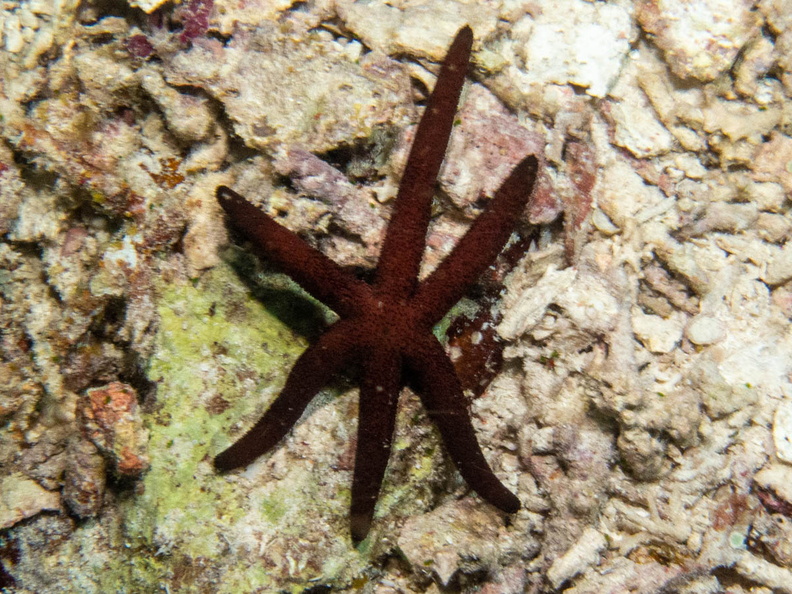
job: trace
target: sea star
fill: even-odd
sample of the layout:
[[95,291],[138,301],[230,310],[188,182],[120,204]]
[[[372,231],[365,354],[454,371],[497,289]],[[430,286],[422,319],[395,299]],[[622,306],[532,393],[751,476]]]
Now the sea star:
[[215,458],[215,467],[223,472],[246,465],[275,446],[297,422],[316,393],[349,364],[360,362],[359,423],[351,502],[351,535],[359,543],[368,533],[390,452],[400,388],[407,382],[416,390],[461,475],[484,500],[511,514],[521,507],[518,498],[501,484],[489,466],[477,442],[459,379],[446,352],[431,330],[491,264],[505,245],[532,192],[538,165],[535,156],[527,156],[513,170],[488,205],[453,250],[425,280],[417,281],[430,215],[434,186],[445,152],[468,67],[473,38],[470,27],[461,28],[447,54],[418,128],[396,199],[373,283],[359,280],[309,244],[270,218],[234,191],[222,185],[217,190],[217,198],[233,224],[251,242],[259,256],[275,264],[312,295],[332,308],[341,318],[297,359],[282,391],[259,421],[239,440]]

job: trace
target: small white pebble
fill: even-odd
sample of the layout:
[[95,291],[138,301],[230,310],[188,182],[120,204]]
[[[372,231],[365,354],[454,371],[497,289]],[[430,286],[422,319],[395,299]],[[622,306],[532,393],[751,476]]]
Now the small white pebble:
[[792,503],[792,467],[786,464],[776,462],[765,465],[754,477],[754,482],[759,486],[767,490],[772,491],[775,496],[788,503]]
[[19,18],[15,13],[7,17],[5,24],[5,47],[8,52],[13,53],[19,53],[24,46],[24,40],[21,32],[21,28]]
[[762,279],[767,284],[775,286],[786,282],[792,278],[792,244],[788,244],[774,256],[768,264],[767,269]]
[[599,562],[601,554],[607,547],[607,540],[604,535],[592,528],[587,528],[578,540],[562,556],[555,559],[547,573],[547,577],[556,589],[564,582]]
[[632,314],[631,319],[633,331],[638,339],[653,353],[669,353],[675,348],[681,339],[683,331],[682,322],[678,315],[667,319],[653,314],[645,314],[636,308]]
[[28,7],[31,13],[39,15],[54,15],[56,8],[53,3],[46,0],[30,0],[28,3]]
[[708,345],[716,343],[722,340],[725,336],[725,329],[721,321],[713,317],[706,315],[698,315],[693,318],[686,328],[686,335],[691,342],[697,345]]
[[591,220],[597,230],[608,236],[616,234],[620,231],[619,227],[613,223],[611,219],[601,209],[595,209],[592,214]]
[[19,11],[20,23],[23,27],[35,30],[39,28],[39,23],[37,18],[33,12],[29,10],[29,6],[24,9]]

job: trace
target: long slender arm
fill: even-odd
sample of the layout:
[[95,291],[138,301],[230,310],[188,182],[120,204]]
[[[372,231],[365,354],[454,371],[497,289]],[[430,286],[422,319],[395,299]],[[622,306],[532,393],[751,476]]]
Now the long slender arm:
[[363,375],[360,387],[358,433],[352,491],[351,513],[350,517],[352,538],[355,543],[362,541],[368,533],[373,517],[375,507],[390,454],[401,383],[401,358],[396,350],[384,350],[371,352],[363,361]]
[[356,312],[356,303],[360,303],[371,291],[369,286],[348,273],[332,260],[310,245],[297,235],[276,222],[236,192],[225,186],[217,188],[217,200],[229,216],[231,223],[251,241],[257,254],[263,259],[271,262],[291,277],[310,294],[327,305],[342,317],[348,317]]
[[214,465],[218,470],[226,471],[245,466],[275,446],[297,422],[313,397],[348,363],[355,353],[356,343],[352,330],[353,324],[345,319],[335,324],[300,356],[294,365],[282,391],[257,423],[241,438],[215,458]]
[[492,263],[507,242],[514,227],[514,223],[525,207],[531,195],[535,182],[538,166],[537,158],[530,155],[517,165],[497,192],[486,209],[474,222],[468,231],[460,240],[450,255],[446,257],[430,276],[419,285],[412,304],[426,318],[422,321],[429,326],[434,325],[465,293],[475,281]]
[[406,298],[414,291],[425,246],[425,238],[431,213],[431,203],[436,181],[445,153],[452,128],[458,102],[467,72],[473,37],[472,30],[466,25],[459,31],[446,56],[418,127],[403,175],[379,261],[376,284],[380,289],[397,298]]
[[459,381],[452,364],[439,342],[432,335],[418,340],[405,356],[405,362],[417,385],[420,397],[429,415],[440,431],[444,444],[457,468],[464,479],[481,497],[504,512],[515,513],[520,507],[519,499],[500,482],[485,459],[476,438]]

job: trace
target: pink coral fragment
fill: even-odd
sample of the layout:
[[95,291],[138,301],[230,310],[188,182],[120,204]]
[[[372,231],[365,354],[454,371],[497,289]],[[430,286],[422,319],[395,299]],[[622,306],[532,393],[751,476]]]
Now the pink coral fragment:
[[131,36],[127,39],[125,44],[128,52],[135,57],[144,59],[149,57],[154,52],[154,48],[145,35],[140,34]]
[[190,0],[180,13],[183,23],[183,30],[179,38],[182,43],[186,43],[205,34],[209,26],[209,17],[213,8],[213,0]]
[[118,382],[113,382],[104,386],[86,391],[87,400],[82,410],[84,426],[88,437],[112,464],[117,474],[125,476],[137,476],[147,469],[149,464],[145,451],[146,438],[139,412],[136,391],[131,386]]

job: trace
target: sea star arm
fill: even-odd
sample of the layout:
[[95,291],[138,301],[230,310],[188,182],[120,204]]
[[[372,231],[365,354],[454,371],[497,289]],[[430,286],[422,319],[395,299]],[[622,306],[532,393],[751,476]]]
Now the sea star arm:
[[537,158],[531,155],[521,161],[513,170],[494,196],[484,212],[480,214],[452,251],[419,286],[412,303],[425,318],[423,322],[429,326],[434,325],[464,295],[479,276],[491,265],[508,240],[514,227],[514,222],[520,215],[532,193],[538,167]]
[[360,386],[358,432],[352,490],[350,521],[352,539],[356,543],[362,541],[368,533],[373,517],[375,507],[389,458],[401,385],[401,359],[398,351],[382,349],[373,352],[364,359]]
[[214,464],[217,470],[226,471],[245,466],[275,446],[297,422],[310,402],[319,390],[323,387],[355,356],[357,342],[353,323],[348,320],[341,320],[335,324],[299,357],[293,367],[281,392],[257,423],[241,438],[214,459]]
[[453,366],[440,343],[431,335],[415,340],[408,353],[404,353],[405,363],[416,383],[420,397],[430,417],[438,428],[447,451],[463,478],[482,498],[505,512],[514,513],[520,508],[520,500],[501,483],[489,466],[477,441],[460,383]]
[[310,245],[297,235],[276,222],[243,197],[226,186],[220,186],[217,190],[218,201],[228,215],[234,227],[241,231],[253,244],[255,252],[263,259],[273,263],[282,271],[291,277],[310,294],[327,305],[342,317],[348,317],[358,311],[358,306],[370,293],[370,287],[341,268],[338,264]]
[[376,285],[398,300],[409,297],[415,289],[420,265],[425,247],[425,239],[431,212],[431,203],[436,181],[444,156],[456,113],[456,109],[467,72],[473,37],[472,30],[467,25],[460,30],[452,44],[442,65],[437,80],[419,124],[402,178],[378,264]]

